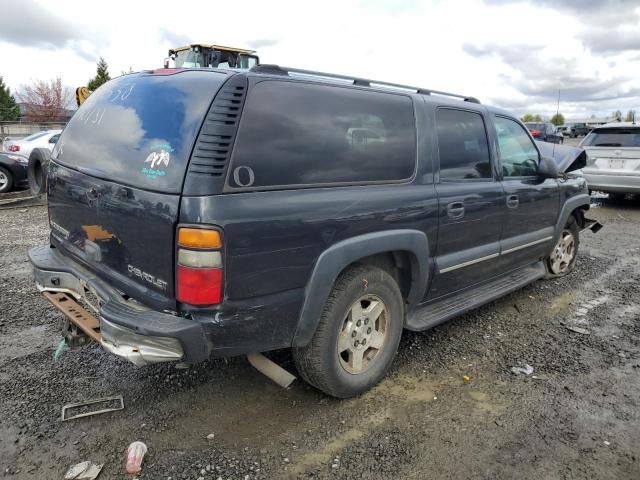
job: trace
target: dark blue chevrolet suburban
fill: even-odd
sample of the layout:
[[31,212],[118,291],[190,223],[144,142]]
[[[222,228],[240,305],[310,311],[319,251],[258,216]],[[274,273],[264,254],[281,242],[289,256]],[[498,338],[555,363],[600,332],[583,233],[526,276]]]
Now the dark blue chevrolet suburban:
[[91,337],[108,350],[138,365],[164,361],[201,362],[209,358],[291,348],[301,377],[336,398],[358,395],[378,382],[391,366],[403,329],[424,330],[541,278],[565,275],[575,266],[580,230],[594,226],[584,215],[590,203],[584,179],[566,173],[583,165],[583,153],[555,145],[555,160],[536,143],[522,123],[508,112],[484,106],[474,98],[380,82],[271,66],[258,66],[250,71],[166,69],[122,76],[105,84],[82,105],[62,134],[51,156],[47,185],[51,244],[30,251],[38,289],[68,317],[63,332],[69,341]]

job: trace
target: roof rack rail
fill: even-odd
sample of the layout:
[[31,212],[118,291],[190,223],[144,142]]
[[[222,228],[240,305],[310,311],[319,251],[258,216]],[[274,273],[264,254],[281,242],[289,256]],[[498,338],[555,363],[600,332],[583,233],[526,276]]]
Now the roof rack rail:
[[458,98],[467,102],[479,104],[481,103],[477,98],[473,97],[441,91],[399,84],[381,81],[365,79],[349,76],[308,70],[285,67],[273,64],[261,64],[253,67],[249,70],[252,72],[277,75],[290,76],[290,73],[306,76],[340,80],[345,81],[357,86],[390,88],[395,89],[409,91],[423,95],[431,95],[433,94]]

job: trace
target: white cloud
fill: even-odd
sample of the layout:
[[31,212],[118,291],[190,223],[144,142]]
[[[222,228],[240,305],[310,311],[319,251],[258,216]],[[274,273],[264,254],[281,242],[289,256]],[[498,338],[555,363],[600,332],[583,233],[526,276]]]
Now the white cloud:
[[[518,113],[526,111],[548,115],[555,113],[557,89],[567,88],[566,102],[561,103],[561,110],[580,116],[634,108],[640,110],[640,94],[633,91],[632,81],[640,70],[638,51],[612,51],[610,46],[598,49],[598,38],[587,35],[589,15],[579,15],[562,2],[534,2],[499,0],[429,1],[407,0],[396,2],[379,0],[353,2],[334,0],[312,3],[293,1],[257,2],[186,1],[179,3],[160,0],[151,3],[116,0],[89,8],[85,1],[29,1],[0,0],[0,10],[31,9],[26,18],[37,18],[41,29],[43,17],[59,22],[50,28],[57,47],[37,45],[41,37],[26,24],[20,35],[0,35],[0,50],[3,60],[0,73],[14,90],[31,79],[61,76],[66,84],[73,87],[85,84],[95,73],[95,59],[101,55],[107,60],[112,76],[124,71],[161,67],[168,49],[186,40],[257,48],[263,62],[340,73],[457,92],[512,109]],[[624,32],[638,31],[626,24]],[[611,96],[627,96],[618,102]],[[67,29],[60,31],[60,18]]]

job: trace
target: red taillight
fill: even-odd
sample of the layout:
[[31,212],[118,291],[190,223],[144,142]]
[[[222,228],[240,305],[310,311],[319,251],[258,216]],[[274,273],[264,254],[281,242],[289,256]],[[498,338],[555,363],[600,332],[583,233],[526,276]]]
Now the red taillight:
[[195,305],[211,305],[220,303],[222,295],[222,286],[223,270],[220,268],[192,268],[178,265],[177,270],[177,298],[180,302]]
[[532,136],[536,137],[540,135],[542,133],[538,130],[532,130],[530,131],[532,135]]
[[20,146],[18,145],[10,145],[8,149],[11,152],[16,152],[20,151]]
[[187,304],[201,306],[218,304],[222,301],[223,293],[223,286],[222,237],[219,231],[213,229],[179,228],[177,238],[178,247],[177,254],[176,285],[176,297],[179,302]]

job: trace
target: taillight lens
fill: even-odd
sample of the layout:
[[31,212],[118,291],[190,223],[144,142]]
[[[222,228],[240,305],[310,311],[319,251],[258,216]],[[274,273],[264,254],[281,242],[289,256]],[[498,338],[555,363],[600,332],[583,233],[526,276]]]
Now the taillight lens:
[[9,147],[9,151],[12,152],[16,152],[20,151],[20,146],[18,145],[10,145]]
[[177,236],[178,240],[177,267],[176,276],[177,280],[176,297],[179,302],[199,306],[219,304],[222,300],[223,286],[222,237],[218,230],[209,229],[179,228]]
[[212,305],[220,303],[222,295],[222,284],[223,270],[214,268],[190,268],[182,265],[178,265],[177,272],[178,279],[177,286],[177,298],[180,302],[195,305]]
[[538,130],[531,130],[531,132],[532,136],[537,137],[535,136],[539,136],[541,132]]

